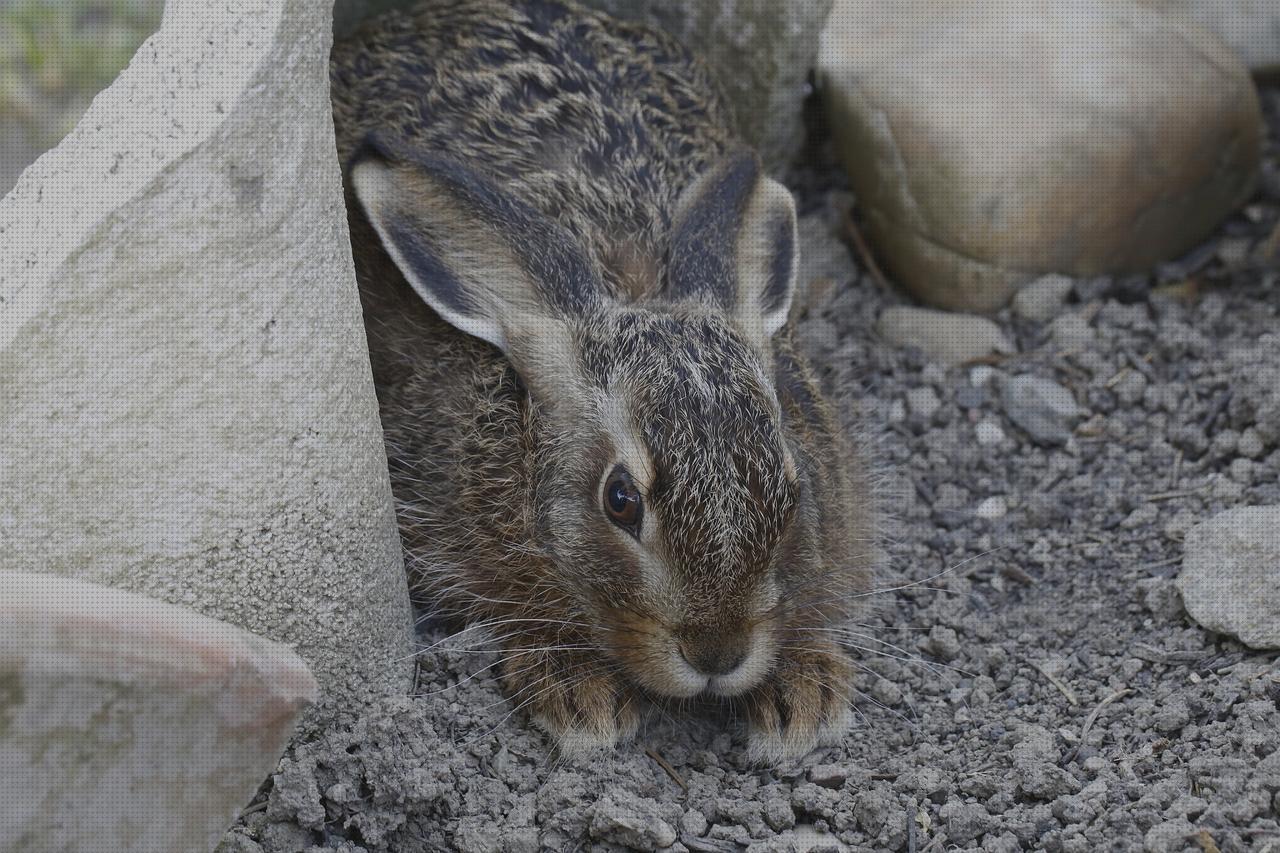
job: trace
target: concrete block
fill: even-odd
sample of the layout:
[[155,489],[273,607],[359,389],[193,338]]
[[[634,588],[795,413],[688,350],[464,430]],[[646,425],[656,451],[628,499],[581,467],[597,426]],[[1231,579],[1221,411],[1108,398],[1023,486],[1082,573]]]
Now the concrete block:
[[0,570],[34,571],[79,578],[177,603],[292,646],[309,663],[323,690],[312,721],[408,686],[411,670],[411,618],[353,270],[328,101],[329,4],[310,0],[169,0],[162,24],[64,142],[32,165],[0,204],[0,551]]

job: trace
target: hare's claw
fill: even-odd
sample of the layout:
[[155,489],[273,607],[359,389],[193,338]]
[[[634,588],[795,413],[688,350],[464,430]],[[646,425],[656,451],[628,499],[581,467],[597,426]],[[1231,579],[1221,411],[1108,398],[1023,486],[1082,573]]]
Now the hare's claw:
[[637,698],[618,677],[609,671],[604,661],[591,653],[571,652],[518,652],[508,663],[504,680],[514,702],[527,708],[534,723],[553,737],[560,753],[566,757],[581,758],[633,739],[639,725],[640,716]]
[[748,759],[756,765],[773,764],[797,760],[817,747],[838,744],[853,722],[849,699],[850,665],[846,654],[835,645],[819,644],[808,648],[784,651],[770,677],[747,696],[748,742]]

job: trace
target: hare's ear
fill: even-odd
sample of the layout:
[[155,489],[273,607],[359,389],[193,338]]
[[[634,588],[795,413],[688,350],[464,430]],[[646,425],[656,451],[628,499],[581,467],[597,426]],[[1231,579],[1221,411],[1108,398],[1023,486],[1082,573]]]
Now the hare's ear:
[[764,348],[769,338],[784,325],[793,295],[798,265],[798,244],[793,196],[783,185],[762,173],[757,155],[747,149],[738,149],[727,154],[725,158],[691,185],[680,198],[673,228],[668,275],[668,292],[672,297],[708,299],[730,313],[747,335]]
[[389,254],[411,286],[442,318],[464,332],[483,338],[508,353],[516,340],[535,337],[555,320],[583,315],[600,299],[599,278],[592,263],[566,228],[497,187],[492,181],[456,161],[438,154],[398,147],[372,134],[351,159],[350,186]]

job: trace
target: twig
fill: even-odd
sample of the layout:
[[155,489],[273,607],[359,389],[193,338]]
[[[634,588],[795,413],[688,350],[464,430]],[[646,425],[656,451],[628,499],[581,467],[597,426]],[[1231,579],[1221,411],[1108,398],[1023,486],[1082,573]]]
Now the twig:
[[240,817],[242,817],[264,810],[268,807],[268,799],[264,799],[247,807],[240,812]]
[[1143,499],[1147,502],[1155,502],[1179,498],[1196,496],[1211,487],[1209,483],[1196,488],[1177,491],[1166,492],[1149,495]]
[[1197,842],[1205,853],[1221,853],[1220,849],[1214,841],[1208,830],[1201,828],[1196,835]]
[[1128,688],[1122,688],[1103,699],[1099,704],[1089,715],[1082,726],[1081,735],[1079,742],[1069,755],[1063,759],[1062,764],[1068,764],[1075,759],[1081,749],[1086,745],[1087,737],[1103,708],[1115,701],[1124,697],[1134,692]]
[[860,258],[878,285],[885,291],[892,291],[891,287],[880,269],[852,215],[849,208],[845,208],[842,213],[842,223],[845,230],[852,241]]
[[1215,401],[1205,420],[1201,426],[1201,430],[1208,435],[1221,414],[1225,411],[1232,398],[1232,393],[1229,389],[1221,393]]
[[658,764],[683,791],[687,793],[689,789],[686,783],[669,762],[652,748],[646,748],[645,753]]
[[1031,661],[1032,665],[1047,679],[1064,694],[1070,705],[1075,706],[1079,705],[1078,699],[1068,685],[1060,679],[1052,674],[1039,662],[1035,661]]

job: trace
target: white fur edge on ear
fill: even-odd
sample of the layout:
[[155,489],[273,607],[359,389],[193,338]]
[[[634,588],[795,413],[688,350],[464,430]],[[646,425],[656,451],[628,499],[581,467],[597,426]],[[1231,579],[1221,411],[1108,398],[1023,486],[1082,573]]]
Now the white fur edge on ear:
[[783,184],[769,177],[761,176],[746,205],[736,247],[739,294],[737,309],[742,323],[758,317],[764,339],[768,340],[785,325],[794,295],[799,265],[799,252],[796,211],[793,196]]
[[[482,339],[505,351],[507,347],[506,335],[492,305],[485,305],[482,311],[473,313],[462,312],[451,306],[431,287],[421,280],[395,240],[387,221],[392,209],[396,206],[395,179],[389,166],[378,159],[371,158],[355,163],[350,172],[351,184],[368,220],[380,237],[383,246],[413,289],[443,319],[461,331]],[[458,255],[465,257],[470,255],[480,269],[492,267],[493,263],[486,264],[472,252],[458,251]],[[457,271],[458,275],[473,281],[477,278],[474,269]]]

